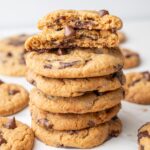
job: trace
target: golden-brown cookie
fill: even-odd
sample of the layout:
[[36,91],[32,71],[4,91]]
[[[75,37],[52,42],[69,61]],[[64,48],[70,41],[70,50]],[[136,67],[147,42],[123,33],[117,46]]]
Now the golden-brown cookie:
[[78,97],[66,97],[68,98],[62,97],[58,97],[48,96],[39,90],[35,88],[30,93],[30,101],[37,107],[46,111],[53,113],[77,113],[79,114],[91,112],[96,112],[111,108],[119,104],[120,104],[121,99],[123,99],[124,95],[124,93],[122,89],[119,89],[114,91],[101,93],[96,91],[88,93]]
[[134,72],[126,74],[126,80],[125,89],[126,97],[125,95],[125,100],[135,103],[144,104],[150,104],[150,72],[148,71],[144,71],[146,72]]
[[96,90],[100,92],[112,91],[117,89],[121,87],[125,82],[125,77],[122,72],[118,72],[110,75],[99,77],[88,78],[74,79],[59,79],[49,78],[42,76],[39,75],[30,70],[28,70],[26,77],[28,81],[39,89],[44,93],[48,95],[54,96],[67,97],[74,97],[83,95],[87,92]]
[[32,122],[32,127],[35,133],[36,137],[45,143],[51,146],[60,147],[67,147],[86,148],[91,148],[100,145],[105,142],[105,141],[111,137],[115,137],[118,136],[122,129],[122,125],[120,120],[116,118],[115,118],[108,122],[95,127],[85,129],[81,130],[71,131],[59,131],[51,129],[52,130],[47,130],[41,127],[33,121]]

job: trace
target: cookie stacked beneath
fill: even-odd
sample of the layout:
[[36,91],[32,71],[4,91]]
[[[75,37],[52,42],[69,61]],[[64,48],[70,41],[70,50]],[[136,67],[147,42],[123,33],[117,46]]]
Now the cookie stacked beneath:
[[32,117],[32,127],[36,135],[40,140],[49,145],[58,146],[84,148],[90,148],[101,144],[109,138],[113,136],[117,136],[121,130],[121,121],[116,117],[119,111],[121,106],[120,102],[123,97],[123,93],[122,86],[124,82],[124,76],[121,70],[123,66],[123,57],[118,47],[118,38],[116,31],[122,27],[122,21],[117,17],[110,15],[108,11],[102,10],[98,12],[94,11],[59,10],[49,14],[39,21],[38,26],[42,31],[42,32],[29,38],[25,44],[26,49],[28,52],[26,55],[26,62],[28,70],[27,76],[27,80],[37,87],[30,92],[30,106]]

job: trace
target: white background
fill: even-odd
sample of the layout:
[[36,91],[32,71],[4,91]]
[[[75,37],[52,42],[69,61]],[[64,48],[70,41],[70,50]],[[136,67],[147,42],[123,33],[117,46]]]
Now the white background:
[[18,28],[23,27],[36,26],[37,20],[42,16],[53,10],[60,9],[91,9],[96,10],[105,9],[103,8],[110,10],[111,13],[121,17],[124,21],[145,20],[150,20],[150,0],[0,0],[0,27],[2,28],[11,27],[9,28],[16,27]]
[[[111,13],[121,17],[124,23],[124,30],[128,38],[127,42],[122,46],[132,49],[136,51],[140,54],[142,61],[141,66],[127,71],[150,70],[150,8],[150,0],[88,0],[0,0],[0,37],[6,36],[12,34],[22,32],[34,32],[36,29],[36,25],[38,18],[39,18],[52,10],[61,9],[97,9],[95,10],[104,9],[108,9]],[[137,131],[140,126],[146,122],[150,120],[150,106],[144,106],[123,102],[122,111],[118,114],[123,123],[123,131],[119,137],[112,139],[101,146],[94,149],[103,150],[137,150]],[[0,76],[1,79],[7,82],[11,82],[21,84],[29,90],[30,86],[24,78],[14,78],[10,77]],[[28,109],[26,109],[15,115],[17,119],[21,121],[30,125],[30,114]],[[53,149],[57,150],[59,148],[53,148],[46,145],[36,140],[34,150],[46,150]]]

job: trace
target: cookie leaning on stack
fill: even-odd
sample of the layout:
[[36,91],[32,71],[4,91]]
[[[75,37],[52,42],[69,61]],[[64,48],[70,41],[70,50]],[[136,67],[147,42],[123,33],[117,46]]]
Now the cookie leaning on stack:
[[49,14],[41,19],[38,24],[38,28],[42,30],[42,32],[27,39],[25,47],[28,52],[26,55],[26,62],[28,70],[26,79],[36,87],[30,93],[30,108],[32,116],[32,127],[37,138],[49,145],[60,147],[60,146],[82,148],[91,148],[100,145],[110,137],[118,136],[122,129],[121,121],[116,117],[121,107],[121,102],[120,102],[124,95],[122,88],[125,80],[122,70],[124,64],[122,55],[119,48],[117,47],[119,42],[117,32],[122,26],[122,22],[118,17],[110,15],[108,11],[104,10],[98,11],[59,10]]

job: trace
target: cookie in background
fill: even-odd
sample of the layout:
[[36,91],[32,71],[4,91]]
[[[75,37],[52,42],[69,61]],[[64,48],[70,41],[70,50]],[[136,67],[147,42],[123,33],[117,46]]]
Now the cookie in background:
[[24,56],[25,52],[24,45],[25,40],[30,36],[26,34],[20,34],[18,35],[14,35],[0,40],[0,74],[4,75],[13,76],[24,76],[26,72],[26,66]]

